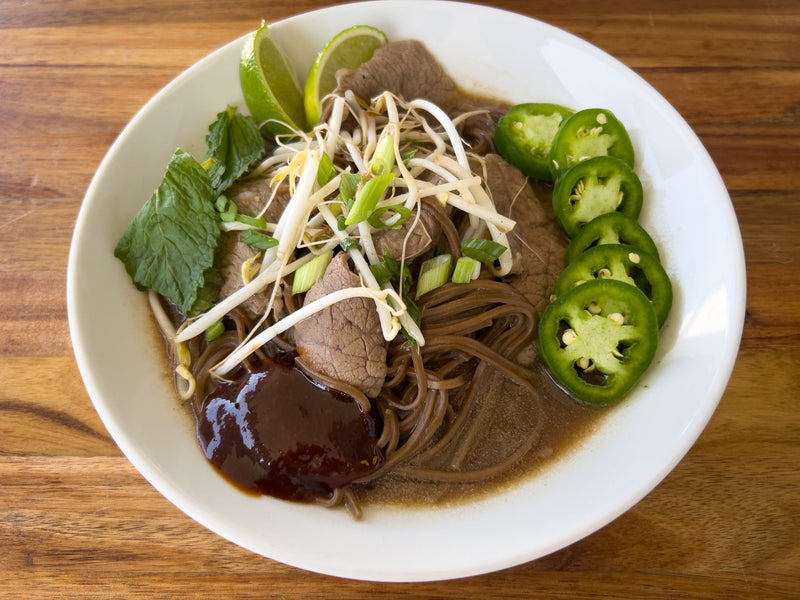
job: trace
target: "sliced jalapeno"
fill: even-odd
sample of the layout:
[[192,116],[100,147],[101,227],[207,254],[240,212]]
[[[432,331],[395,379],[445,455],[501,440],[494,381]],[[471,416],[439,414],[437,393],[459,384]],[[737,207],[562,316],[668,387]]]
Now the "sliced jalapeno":
[[555,296],[564,295],[575,287],[597,279],[615,279],[636,286],[652,302],[657,318],[659,327],[663,325],[672,306],[673,294],[669,277],[658,259],[643,250],[624,245],[611,244],[591,248],[579,256],[565,268],[555,285]]
[[600,156],[585,160],[571,167],[557,178],[554,186],[552,200],[556,216],[569,237],[574,237],[585,224],[602,214],[619,211],[635,219],[640,215],[643,199],[643,190],[641,182],[633,170],[624,162],[616,158],[608,156]]
[[655,311],[645,295],[636,287],[613,279],[592,281],[576,287],[550,304],[542,314],[538,328],[538,343],[541,356],[553,377],[568,393],[581,400],[595,404],[608,404],[618,401],[632,389],[653,360],[657,348],[659,331]]
[[575,112],[570,109],[559,105],[546,103],[525,103],[512,106],[505,115],[499,119],[495,132],[494,142],[498,152],[504,159],[528,176],[552,182],[549,153],[552,141],[562,122]]
[[550,168],[554,179],[573,165],[592,157],[609,155],[618,158],[630,166],[634,167],[634,149],[626,128],[611,111],[595,108],[578,111],[568,118],[559,129],[552,141],[550,152]]
[[624,244],[640,248],[655,257],[659,258],[658,250],[653,240],[646,230],[634,219],[623,213],[615,211],[597,216],[580,229],[578,233],[571,241],[565,252],[564,261],[566,266],[582,253],[592,247],[608,244]]

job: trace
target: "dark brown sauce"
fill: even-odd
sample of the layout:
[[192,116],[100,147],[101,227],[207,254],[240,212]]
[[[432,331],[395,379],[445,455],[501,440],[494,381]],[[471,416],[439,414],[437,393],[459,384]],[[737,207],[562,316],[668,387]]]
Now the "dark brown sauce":
[[259,369],[249,372],[243,371],[238,381],[221,384],[205,398],[196,416],[198,440],[208,460],[230,481],[244,491],[297,501],[310,501],[331,496],[332,491],[372,472],[382,464],[383,454],[376,447],[378,424],[374,416],[363,412],[351,396],[316,385],[292,365],[267,360]]

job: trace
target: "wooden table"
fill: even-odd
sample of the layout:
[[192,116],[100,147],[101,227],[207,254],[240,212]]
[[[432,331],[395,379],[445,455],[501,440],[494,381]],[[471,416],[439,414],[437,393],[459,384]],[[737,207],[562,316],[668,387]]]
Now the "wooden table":
[[388,595],[435,598],[529,597],[534,598],[800,598],[800,241],[800,4],[795,0],[603,0],[572,2],[504,0],[492,4],[536,17],[580,36],[614,55],[646,78],[682,113],[707,147],[729,189],[741,228],[748,265],[747,317],[738,361],[721,404],[699,441],[666,480],[633,509],[593,535],[547,557],[505,571],[465,580],[426,584],[389,585],[347,581],[308,573],[251,554],[205,530],[164,499],[134,470],[105,431],[83,387],[71,350],[65,300],[65,274],[73,224],[92,174],[122,127],[154,93],[187,67],[226,42],[254,29],[262,18],[272,21],[329,3],[322,0],[222,1],[90,0],[6,0],[0,4],[0,354],[0,598],[144,598],[291,597],[316,598]]

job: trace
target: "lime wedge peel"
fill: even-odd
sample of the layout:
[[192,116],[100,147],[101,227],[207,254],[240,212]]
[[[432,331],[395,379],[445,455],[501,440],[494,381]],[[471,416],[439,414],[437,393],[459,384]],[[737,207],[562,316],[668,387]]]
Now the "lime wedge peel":
[[263,21],[261,27],[245,41],[240,59],[239,67],[240,81],[245,101],[250,112],[262,125],[265,130],[274,135],[307,130],[307,126],[302,93],[295,70],[285,55],[275,43],[270,35],[268,26]]
[[313,126],[318,122],[323,110],[323,98],[334,90],[337,85],[335,75],[340,68],[356,68],[371,58],[375,50],[386,44],[388,40],[385,34],[378,29],[365,25],[356,25],[343,30],[334,36],[319,53],[310,69],[305,85],[304,104],[306,121]]

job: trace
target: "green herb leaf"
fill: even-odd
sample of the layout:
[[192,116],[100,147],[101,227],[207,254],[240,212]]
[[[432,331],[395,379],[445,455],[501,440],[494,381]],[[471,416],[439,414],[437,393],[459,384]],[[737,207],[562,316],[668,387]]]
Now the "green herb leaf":
[[347,252],[352,249],[356,249],[361,250],[361,245],[356,239],[347,237],[340,242],[340,246],[343,251]]
[[226,110],[217,115],[217,120],[209,126],[209,132],[206,138],[208,149],[207,158],[213,159],[213,164],[207,169],[215,190],[218,194],[224,191],[237,179],[248,170],[253,163],[261,158],[266,152],[264,141],[259,130],[258,124],[253,117],[240,114],[235,107],[228,106]]
[[461,248],[461,253],[466,256],[482,263],[493,261],[500,257],[507,249],[504,245],[498,243],[492,240],[477,238],[467,241]]
[[410,160],[415,156],[418,151],[418,148],[413,148],[405,152],[401,153],[401,158],[404,164],[407,165]]
[[266,220],[262,217],[253,217],[239,213],[238,213],[235,218],[238,221],[245,224],[255,228],[262,229],[266,228]]
[[208,174],[192,156],[179,149],[174,154],[161,184],[150,199],[140,210],[119,240],[114,253],[125,265],[126,270],[139,289],[151,289],[172,300],[185,316],[193,316],[199,309],[194,306],[201,298],[203,305],[207,304],[205,285],[206,272],[213,266],[214,254],[220,235],[218,215],[214,205],[215,193]]
[[240,235],[240,240],[241,242],[262,250],[266,250],[278,245],[278,240],[260,231],[252,229],[246,229]]
[[370,265],[370,269],[379,284],[384,285],[393,281],[399,278],[400,270],[400,263],[387,252],[385,255],[383,260],[377,263]]

